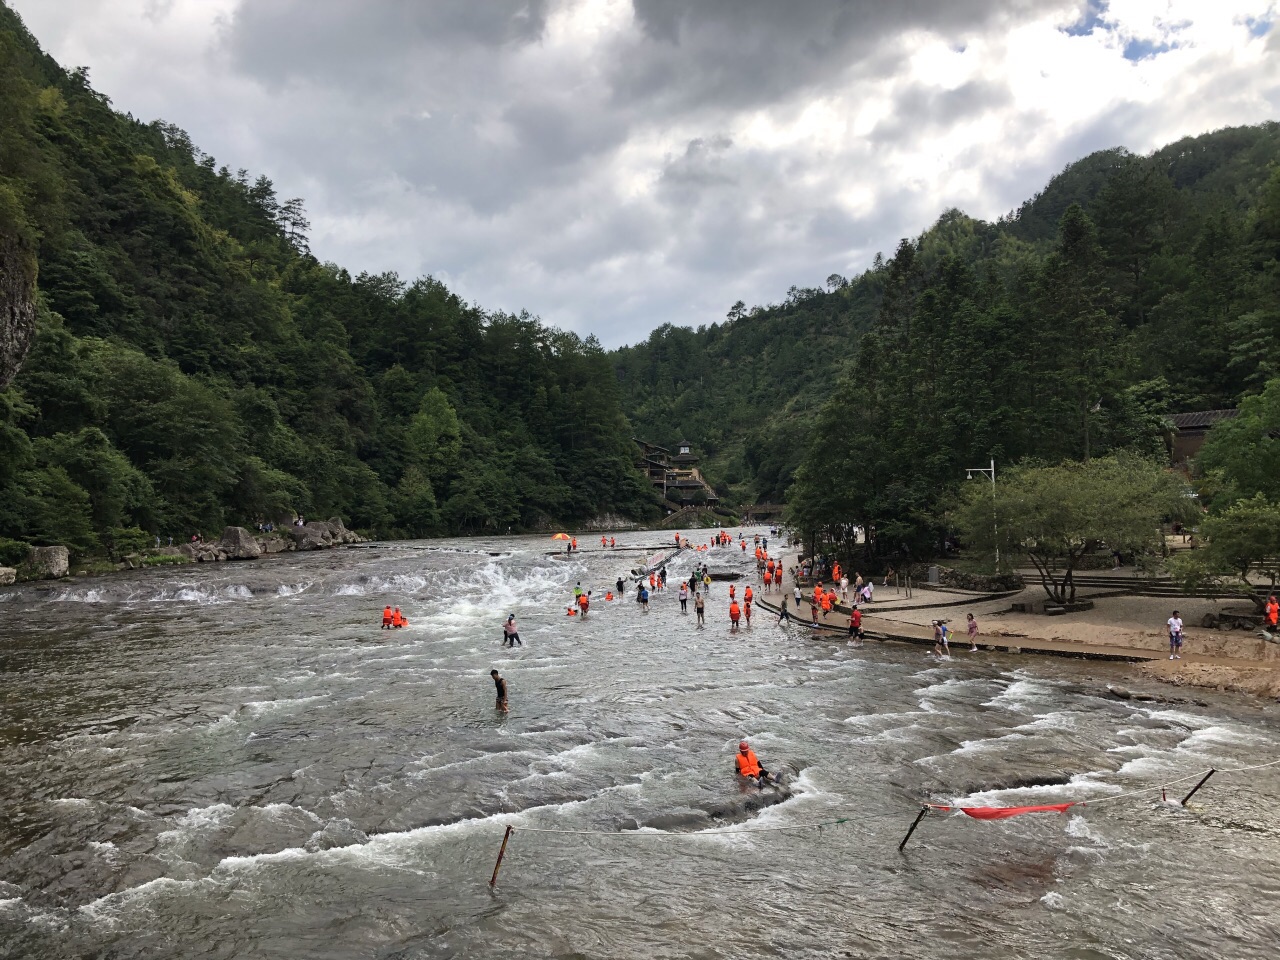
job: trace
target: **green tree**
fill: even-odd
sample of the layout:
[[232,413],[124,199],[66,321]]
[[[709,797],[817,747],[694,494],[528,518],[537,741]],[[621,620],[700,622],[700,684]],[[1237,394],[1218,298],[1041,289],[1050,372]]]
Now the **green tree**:
[[1195,508],[1181,476],[1129,453],[1048,467],[1017,467],[1002,473],[997,484],[994,511],[990,489],[984,484],[968,485],[962,492],[952,518],[964,541],[973,549],[990,554],[998,547],[1004,556],[1021,555],[1035,567],[1048,597],[1057,604],[1075,601],[1074,571],[1082,557],[1104,545],[1111,549],[1149,555],[1162,552],[1162,520],[1190,518]]
[[1280,506],[1259,494],[1250,499],[1239,501],[1218,515],[1207,517],[1200,524],[1200,548],[1174,556],[1169,563],[1170,572],[1190,590],[1231,582],[1245,589],[1261,612],[1266,597],[1259,593],[1250,579],[1250,575],[1260,575],[1269,581],[1269,593],[1274,593],[1280,578]]

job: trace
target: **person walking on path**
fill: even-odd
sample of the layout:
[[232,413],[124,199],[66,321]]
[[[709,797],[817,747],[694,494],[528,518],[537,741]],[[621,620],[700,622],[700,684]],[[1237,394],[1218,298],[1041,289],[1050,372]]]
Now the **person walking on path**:
[[1179,611],[1174,610],[1172,616],[1167,622],[1170,647],[1170,660],[1181,659],[1180,653],[1183,642],[1183,622],[1179,615]]
[[798,609],[800,605],[802,597],[802,591],[798,584],[794,588],[794,599],[795,607]]
[[497,669],[491,669],[490,674],[494,681],[496,689],[496,699],[495,708],[503,713],[509,713],[507,686],[505,681],[500,675]]
[[855,604],[851,609],[848,629],[848,633],[851,640],[857,646],[861,646],[863,639],[863,633],[861,625],[862,619],[862,615],[859,607]]
[[697,628],[702,629],[705,623],[705,602],[701,592],[695,592],[694,598],[695,610],[697,621]]
[[978,648],[976,642],[979,630],[978,625],[973,613],[968,613],[966,628],[968,638],[971,644],[970,652],[977,652]]
[[518,630],[514,614],[510,614],[503,626],[504,636],[504,646],[513,647],[518,644],[522,646],[522,642],[519,636]]
[[1269,595],[1269,597],[1264,609],[1265,630],[1273,635],[1277,632],[1277,628],[1280,623],[1280,603],[1277,603],[1277,598],[1275,594]]

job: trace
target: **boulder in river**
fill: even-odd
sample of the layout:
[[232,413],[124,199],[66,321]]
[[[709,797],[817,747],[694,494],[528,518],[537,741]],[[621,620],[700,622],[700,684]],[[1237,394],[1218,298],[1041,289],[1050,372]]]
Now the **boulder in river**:
[[64,546],[52,546],[48,547],[31,547],[28,562],[31,572],[32,579],[55,579],[67,576],[69,569],[69,550]]
[[235,526],[229,526],[224,529],[218,546],[227,559],[254,559],[262,555],[262,549],[252,534],[246,528]]
[[10,585],[16,582],[17,572],[15,568],[5,567],[0,566],[0,586]]

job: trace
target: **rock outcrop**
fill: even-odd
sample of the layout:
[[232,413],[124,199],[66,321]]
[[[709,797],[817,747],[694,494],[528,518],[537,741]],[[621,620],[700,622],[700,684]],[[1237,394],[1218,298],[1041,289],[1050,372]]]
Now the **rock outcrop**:
[[229,526],[224,529],[218,546],[227,559],[255,559],[263,553],[262,547],[250,532],[243,527]]
[[31,547],[27,565],[30,579],[55,579],[67,576],[69,569],[69,550],[63,546],[51,546],[49,547]]
[[9,211],[0,202],[0,389],[5,388],[17,373],[33,339],[35,328],[35,258],[15,233],[6,228]]

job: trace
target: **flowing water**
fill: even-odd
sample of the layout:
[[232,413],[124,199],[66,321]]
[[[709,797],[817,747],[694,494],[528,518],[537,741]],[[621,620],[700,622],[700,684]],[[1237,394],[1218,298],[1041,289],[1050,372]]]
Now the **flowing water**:
[[[1125,666],[987,654],[939,662],[914,646],[870,643],[861,650],[759,617],[750,632],[728,633],[726,583],[714,583],[705,631],[680,613],[674,590],[656,596],[646,616],[634,601],[603,603],[603,590],[661,546],[658,535],[627,535],[623,542],[648,549],[552,557],[543,537],[387,545],[0,591],[0,956],[28,958],[865,957],[1274,958],[1280,928],[1280,767],[1212,779],[1188,810],[1158,800],[1161,780],[1280,757],[1275,706],[1212,692],[1183,703],[1122,702],[1106,696],[1106,683],[1128,678]],[[932,814],[900,855],[896,848],[924,798],[1001,806],[1099,798],[1151,785],[1149,796],[996,822]],[[791,798],[763,809],[729,773],[738,737],[747,736],[764,762],[794,769]],[[596,591],[587,621],[563,615],[575,580]],[[399,632],[378,629],[384,603],[400,603],[411,623]],[[495,892],[487,884],[506,824],[516,826]],[[495,712],[491,667],[508,678],[511,713]],[[516,613],[524,647],[501,648],[501,620]],[[844,824],[797,832],[726,832],[841,819]],[[519,827],[598,831],[593,835],[531,833]],[[712,565],[747,569],[726,551]],[[693,562],[686,554],[670,567],[677,579]]]

